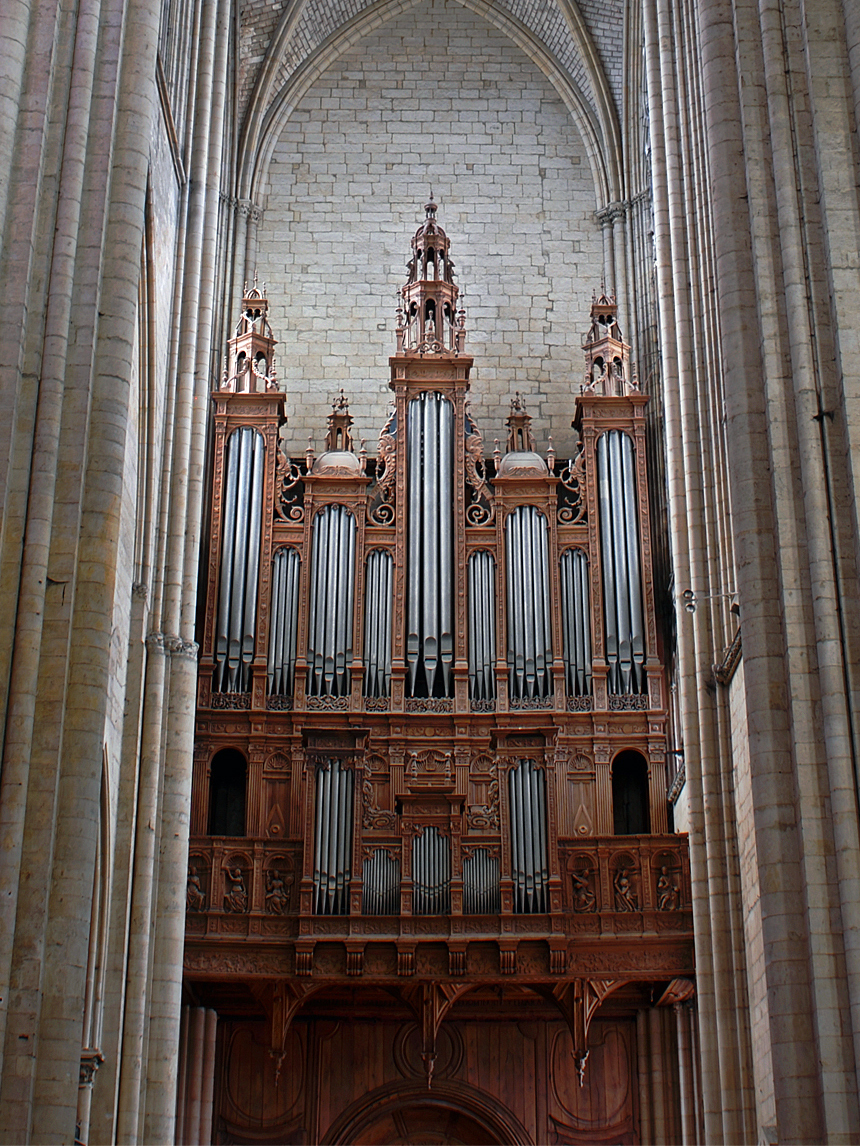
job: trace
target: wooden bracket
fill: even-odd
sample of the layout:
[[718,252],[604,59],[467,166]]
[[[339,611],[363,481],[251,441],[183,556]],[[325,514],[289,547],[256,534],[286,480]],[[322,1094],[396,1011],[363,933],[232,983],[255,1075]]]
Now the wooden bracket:
[[588,1057],[588,1033],[591,1021],[596,1011],[604,999],[622,983],[617,980],[600,980],[574,979],[548,987],[536,986],[532,988],[557,1007],[568,1026],[573,1044],[573,1054],[580,1086],[584,1085],[585,1064]]
[[280,980],[251,986],[255,996],[264,1006],[271,1023],[270,1054],[275,1061],[275,1083],[277,1087],[285,1052],[286,1037],[293,1019],[298,1011],[308,998],[320,990],[321,986],[317,984],[296,983],[291,981]]
[[407,1006],[414,1015],[421,1033],[422,1057],[429,1091],[432,1083],[432,1077],[436,1059],[436,1041],[441,1023],[453,1004],[473,987],[473,984],[449,984],[432,982],[405,986],[396,990],[396,994]]

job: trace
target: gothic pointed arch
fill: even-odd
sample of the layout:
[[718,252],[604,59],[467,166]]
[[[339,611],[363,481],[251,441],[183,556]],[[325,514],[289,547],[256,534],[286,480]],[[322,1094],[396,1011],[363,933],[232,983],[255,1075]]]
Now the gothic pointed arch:
[[[594,180],[596,205],[600,208],[621,197],[620,128],[606,76],[587,28],[574,0],[566,0],[563,10],[574,48],[568,65],[545,42],[535,30],[504,9],[481,0],[456,0],[505,34],[538,66],[565,104],[584,141]],[[260,201],[265,192],[270,158],[281,128],[312,84],[342,55],[363,38],[397,16],[417,6],[418,0],[380,0],[359,10],[302,59],[298,66],[286,76],[277,55],[285,53],[300,13],[293,4],[287,7],[260,71],[244,121],[238,164],[238,193],[240,200]],[[583,65],[576,76],[570,68],[574,58]]]

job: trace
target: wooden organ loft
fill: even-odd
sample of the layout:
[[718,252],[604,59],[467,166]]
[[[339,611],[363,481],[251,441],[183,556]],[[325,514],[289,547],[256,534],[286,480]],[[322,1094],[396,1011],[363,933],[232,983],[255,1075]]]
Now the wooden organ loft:
[[346,398],[335,401],[322,454],[288,459],[278,441],[288,399],[275,382],[267,300],[257,286],[247,291],[215,407],[211,534],[200,663],[188,886],[177,1142],[391,1143],[396,1142],[695,1142],[698,1134],[691,899],[686,839],[667,831],[667,686],[655,618],[645,463],[644,396],[630,378],[613,298],[596,297],[584,346],[587,373],[572,409],[580,447],[569,462],[538,454],[523,399],[512,403],[507,450],[487,459],[468,401],[471,360],[447,240],[431,202],[415,236],[390,365],[393,405],[373,459],[354,447]]

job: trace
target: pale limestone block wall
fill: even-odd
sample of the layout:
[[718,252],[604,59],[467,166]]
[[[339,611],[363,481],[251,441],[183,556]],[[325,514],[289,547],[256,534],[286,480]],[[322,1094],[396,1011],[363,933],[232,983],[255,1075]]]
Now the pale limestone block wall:
[[582,377],[581,338],[587,329],[592,290],[600,288],[604,258],[594,185],[582,140],[567,108],[537,66],[499,31],[452,0],[432,10],[421,5],[373,33],[339,59],[305,95],[283,129],[272,156],[263,218],[258,231],[258,270],[269,291],[280,381],[288,393],[288,445],[293,454],[303,453],[310,432],[320,449],[331,402],[342,386],[350,400],[357,437],[366,437],[371,454],[388,410],[388,355],[394,352],[395,291],[404,281],[409,245],[431,187],[440,205],[438,219],[451,238],[457,283],[465,292],[468,352],[475,356],[471,400],[489,453],[495,437],[505,441],[510,399],[517,390],[526,396],[540,450],[551,433],[560,456],[572,449],[573,394]]

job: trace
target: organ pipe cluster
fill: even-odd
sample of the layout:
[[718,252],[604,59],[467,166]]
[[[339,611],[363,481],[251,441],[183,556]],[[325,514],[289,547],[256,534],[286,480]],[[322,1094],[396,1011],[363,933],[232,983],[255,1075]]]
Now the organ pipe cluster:
[[618,695],[644,692],[644,670],[645,648],[640,566],[639,519],[636,497],[635,466],[633,443],[628,435],[618,430],[609,430],[597,439],[598,493],[606,636],[606,657],[609,667],[608,683],[610,692]]
[[294,681],[297,646],[297,627],[299,604],[301,561],[298,551],[293,548],[281,548],[274,555],[272,570],[271,609],[267,672],[267,690],[270,695],[292,696]]
[[514,884],[514,904],[516,912],[525,913],[543,912],[547,911],[549,873],[548,869],[545,777],[543,771],[536,768],[532,759],[523,759],[509,774],[509,807],[511,842],[511,865]]
[[521,506],[508,516],[505,533],[506,541],[508,642],[507,659],[511,697],[522,699],[549,696],[552,690],[551,666],[552,654],[548,564],[548,546],[546,518],[532,506]]
[[248,688],[250,667],[253,660],[256,625],[258,576],[260,552],[264,466],[264,453],[262,435],[252,427],[241,427],[232,433],[227,443],[224,500],[224,535],[222,540],[220,590],[215,648],[216,686],[222,692],[243,692]]
[[440,393],[425,392],[409,402],[407,433],[408,550],[407,555],[407,637],[406,653],[409,693],[414,696],[452,696],[454,543],[453,406]]
[[349,689],[352,648],[356,536],[355,519],[343,506],[329,505],[317,515],[314,524],[308,616],[308,695],[345,696]]
[[436,826],[429,826],[413,840],[412,863],[413,893],[413,914],[437,915],[450,913],[451,856],[449,839],[441,834]]
[[325,915],[347,914],[349,909],[349,886],[351,877],[354,805],[354,773],[351,769],[342,767],[340,761],[334,758],[316,770],[316,795],[313,884],[315,913]]

